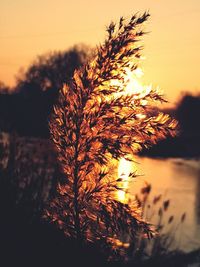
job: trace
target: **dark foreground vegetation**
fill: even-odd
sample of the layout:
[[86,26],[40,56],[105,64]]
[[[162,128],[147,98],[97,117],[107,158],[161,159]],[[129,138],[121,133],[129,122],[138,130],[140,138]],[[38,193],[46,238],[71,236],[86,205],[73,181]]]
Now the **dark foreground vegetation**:
[[[82,246],[74,240],[65,238],[62,232],[48,223],[42,218],[44,208],[54,194],[58,176],[61,175],[59,170],[51,144],[46,140],[35,138],[23,138],[15,135],[9,136],[4,136],[4,142],[1,141],[1,157],[0,180],[0,206],[1,210],[0,233],[0,266],[105,266],[187,266],[194,262],[196,263],[200,261],[200,251],[194,251],[187,254],[176,249],[171,251],[169,245],[173,240],[173,233],[168,233],[168,236],[161,234],[158,239],[155,237],[152,249],[149,255],[147,247],[150,242],[145,239],[141,242],[141,237],[135,241],[137,245],[137,251],[132,246],[131,250],[134,256],[129,263],[115,262],[106,263],[107,256],[99,251],[98,245],[92,245]],[[148,205],[147,198],[151,190],[150,184],[143,188],[140,198],[141,203]],[[169,201],[161,201],[160,197],[154,197],[154,204],[160,201],[160,209],[165,213],[169,205]],[[170,218],[169,223],[173,223],[173,218]],[[181,219],[184,224],[184,214]]]
[[6,144],[1,141],[1,151],[5,151],[1,155],[0,184],[0,207],[1,211],[0,232],[0,266],[78,266],[82,265],[97,266],[102,266],[103,258],[94,247],[82,247],[73,240],[66,239],[62,232],[53,227],[42,219],[43,214],[43,210],[50,197],[54,195],[56,178],[59,174],[58,168],[52,148],[48,141],[37,139],[33,139],[18,138],[14,134],[11,139]]

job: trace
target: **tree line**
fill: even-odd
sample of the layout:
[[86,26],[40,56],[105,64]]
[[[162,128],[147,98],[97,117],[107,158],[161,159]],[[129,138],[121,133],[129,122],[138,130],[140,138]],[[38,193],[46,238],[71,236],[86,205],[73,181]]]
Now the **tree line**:
[[[84,65],[93,54],[93,50],[89,47],[83,45],[81,46],[75,46],[63,52],[52,52],[37,57],[35,61],[31,64],[24,73],[19,75],[16,80],[16,84],[14,88],[10,88],[0,81],[0,131],[15,132],[22,136],[33,136],[47,138],[49,135],[48,120],[59,91],[62,87],[64,83],[68,83],[73,74],[74,70]],[[186,93],[180,100],[174,110],[169,110],[179,121],[180,132],[179,136],[200,136],[200,125],[197,123],[200,112],[200,94],[195,96],[188,93]]]

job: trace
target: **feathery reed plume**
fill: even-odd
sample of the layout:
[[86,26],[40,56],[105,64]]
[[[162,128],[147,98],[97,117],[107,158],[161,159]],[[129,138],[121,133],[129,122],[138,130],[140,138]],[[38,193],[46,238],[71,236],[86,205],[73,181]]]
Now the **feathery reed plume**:
[[[174,135],[176,122],[167,115],[149,112],[149,106],[155,101],[164,101],[161,95],[150,87],[130,89],[133,78],[138,69],[137,64],[140,54],[141,47],[138,43],[144,33],[140,26],[149,18],[148,12],[140,16],[134,14],[128,22],[121,17],[118,24],[111,23],[107,29],[108,35],[104,43],[98,47],[96,55],[92,61],[87,64],[80,70],[76,70],[70,83],[64,86],[60,92],[58,102],[55,106],[50,123],[50,128],[53,141],[56,147],[58,158],[64,175],[57,187],[57,196],[53,199],[45,213],[45,217],[58,225],[64,231],[65,235],[76,239],[81,242],[92,242],[99,243],[103,246],[111,247],[117,255],[121,255],[133,239],[138,230],[149,237],[153,234],[149,226],[141,217],[139,207],[130,197],[127,201],[120,201],[118,194],[119,190],[128,190],[123,188],[123,179],[117,176],[117,163],[122,158],[131,161],[137,151],[152,144],[168,135]],[[130,173],[128,178],[135,177],[135,173]]]

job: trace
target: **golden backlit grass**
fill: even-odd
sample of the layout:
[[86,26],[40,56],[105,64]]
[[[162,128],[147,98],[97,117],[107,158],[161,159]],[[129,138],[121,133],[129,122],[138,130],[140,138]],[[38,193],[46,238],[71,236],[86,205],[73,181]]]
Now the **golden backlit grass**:
[[[130,198],[120,198],[120,192],[127,191],[127,186],[124,187],[123,178],[118,176],[117,170],[119,161],[123,158],[127,161],[133,160],[133,155],[143,148],[148,146],[167,136],[175,134],[176,122],[167,115],[153,111],[152,107],[158,101],[165,101],[159,93],[151,87],[139,87],[134,76],[138,71],[138,61],[140,57],[141,46],[138,42],[144,34],[142,26],[149,16],[148,12],[141,15],[134,15],[128,22],[121,17],[118,24],[111,23],[107,29],[108,35],[104,43],[98,47],[95,57],[81,69],[76,70],[70,83],[63,86],[60,92],[58,101],[54,108],[50,124],[52,139],[55,145],[63,176],[57,187],[57,196],[53,199],[45,212],[45,216],[63,230],[66,236],[74,238],[81,242],[93,242],[110,251],[110,257],[124,256],[127,249],[134,240],[137,232],[152,237],[152,232],[149,225],[141,218],[141,211],[136,201]],[[135,173],[128,173],[128,179],[135,178]]]

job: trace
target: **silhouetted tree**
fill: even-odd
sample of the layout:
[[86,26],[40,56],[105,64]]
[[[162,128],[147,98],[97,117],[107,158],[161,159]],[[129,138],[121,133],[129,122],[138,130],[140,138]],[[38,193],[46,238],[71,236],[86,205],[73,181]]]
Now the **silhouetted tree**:
[[1,80],[0,83],[0,94],[10,94],[11,92],[11,88],[10,90],[9,86],[5,85]]
[[198,123],[199,121],[200,107],[200,94],[199,96],[195,96],[188,94],[186,94],[181,100],[177,107],[176,114],[178,120],[180,124],[181,129],[181,133],[184,135],[191,135],[195,136],[200,135],[200,124]]
[[16,89],[18,92],[22,92],[27,95],[31,95],[40,94],[41,92],[45,92],[49,90],[56,92],[61,88],[63,84],[69,81],[73,74],[74,70],[78,68],[83,65],[91,54],[91,48],[81,45],[83,46],[75,46],[67,51],[61,52],[56,52],[48,53],[44,55],[40,56],[29,66],[27,70],[24,74],[17,78],[17,84]]
[[75,46],[69,50],[62,52],[56,52],[40,56],[36,60],[27,70],[24,75],[18,78],[14,94],[10,95],[0,95],[0,105],[1,103],[0,112],[0,128],[3,130],[15,130],[21,135],[48,137],[49,136],[48,123],[48,117],[51,111],[59,90],[66,81],[67,83],[73,74],[74,70],[80,67],[85,63],[92,53],[91,49],[85,46]]

